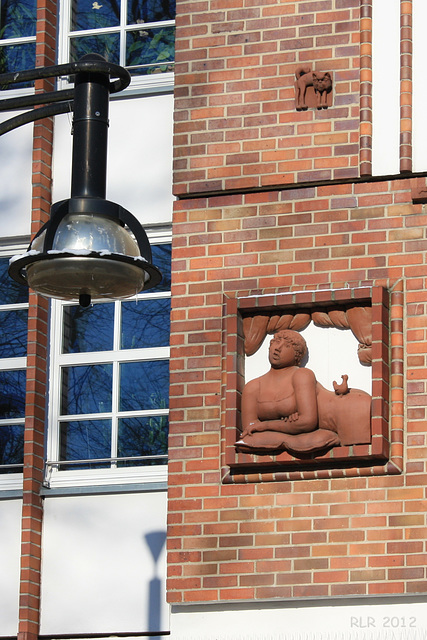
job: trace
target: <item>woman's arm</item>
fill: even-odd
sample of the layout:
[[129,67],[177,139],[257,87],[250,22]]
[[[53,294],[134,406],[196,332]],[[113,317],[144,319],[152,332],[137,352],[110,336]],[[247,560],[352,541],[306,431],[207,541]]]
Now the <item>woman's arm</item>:
[[257,411],[257,402],[259,394],[259,378],[258,378],[251,381],[245,385],[242,396],[242,437],[252,433],[258,425],[258,423],[261,424],[258,418]]
[[[297,411],[281,419],[271,420],[259,420],[257,413],[257,401],[259,390],[259,385],[247,384],[244,390],[242,401],[242,420],[243,432],[242,437],[255,432],[274,431],[290,434],[297,434],[310,432],[316,429],[318,425],[318,418],[316,388],[316,379],[314,373],[309,369],[302,368],[296,370],[290,382],[292,384],[296,402]],[[254,379],[253,383],[258,382]]]
[[318,410],[317,405],[316,382],[315,374],[310,369],[304,368],[300,368],[295,371],[292,380],[296,401],[297,415],[291,415],[286,424],[286,433],[294,434],[310,432],[317,428],[318,424]]

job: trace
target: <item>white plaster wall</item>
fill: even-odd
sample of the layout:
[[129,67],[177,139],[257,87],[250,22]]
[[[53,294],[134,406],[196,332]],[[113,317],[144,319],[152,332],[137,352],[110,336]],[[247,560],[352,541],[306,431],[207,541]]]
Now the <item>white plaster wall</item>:
[[43,545],[41,607],[41,635],[123,633],[169,631],[168,609],[165,598],[165,558],[166,492],[80,496],[59,496],[45,499],[43,530]]
[[[0,136],[0,238],[26,235],[30,233],[31,217],[31,181],[32,159],[32,141],[33,125],[29,124]],[[0,115],[1,122],[15,116],[17,112],[2,113]]]
[[426,116],[427,94],[426,72],[427,46],[426,30],[427,18],[427,4],[426,0],[413,0],[412,4],[413,10],[413,120],[413,170],[417,172],[427,170],[427,120]]
[[[173,95],[159,95],[110,100],[109,148],[107,170],[107,198],[125,207],[143,224],[164,223],[170,222],[172,217],[172,149]],[[55,122],[53,180],[53,202],[70,197],[72,140],[71,133],[72,114],[66,114],[56,118]]]
[[18,626],[19,586],[20,570],[21,519],[22,505],[22,500],[0,500],[0,636],[13,636],[17,634]]
[[170,640],[424,640],[427,636],[427,609],[422,597],[411,600],[407,598],[374,598],[322,600],[316,599],[289,603],[276,601],[269,603],[258,602],[231,605],[223,604],[172,607]]
[[372,85],[373,123],[372,150],[372,159],[373,175],[399,174],[400,103],[400,0],[373,0],[373,27],[372,44],[373,48],[372,59],[373,72]]
[[[308,359],[305,365],[314,371],[317,379],[325,388],[333,390],[332,381],[341,382],[341,375],[345,374],[349,376],[348,383],[350,387],[364,390],[368,393],[372,393],[372,371],[371,367],[361,365],[357,355],[358,342],[350,330],[341,330],[333,327],[329,328],[316,327],[312,322],[307,328],[299,333],[305,337],[308,348]],[[246,382],[263,374],[269,370],[268,351],[271,336],[267,336],[259,350],[253,355],[245,359],[245,378]]]

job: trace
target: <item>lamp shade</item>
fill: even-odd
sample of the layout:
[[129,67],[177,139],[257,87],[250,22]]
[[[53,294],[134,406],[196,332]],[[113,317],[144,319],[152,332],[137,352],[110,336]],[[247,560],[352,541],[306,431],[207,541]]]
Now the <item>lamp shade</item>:
[[[43,226],[31,243],[26,253],[12,258],[9,269],[10,275],[19,282],[24,283],[45,296],[68,300],[77,300],[85,307],[93,300],[126,298],[158,284],[162,275],[151,263],[151,249],[144,231],[137,220],[126,210],[108,201],[86,198],[64,200],[53,207],[51,220]],[[89,213],[91,209],[96,213]]]

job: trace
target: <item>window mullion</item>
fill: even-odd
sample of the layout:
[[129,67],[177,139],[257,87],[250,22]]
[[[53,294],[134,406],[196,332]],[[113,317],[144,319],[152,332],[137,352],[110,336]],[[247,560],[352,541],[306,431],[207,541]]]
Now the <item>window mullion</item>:
[[[121,305],[120,301],[115,301],[114,325],[113,344],[115,353],[116,355],[113,363],[112,392],[112,409],[111,432],[111,454],[112,458],[117,457],[118,437],[118,417],[117,417],[119,406],[119,387],[120,383],[119,356],[121,336]],[[117,462],[112,463],[112,468],[117,468]]]
[[126,66],[126,36],[127,14],[127,0],[122,0],[121,5],[120,35],[120,65],[124,67]]

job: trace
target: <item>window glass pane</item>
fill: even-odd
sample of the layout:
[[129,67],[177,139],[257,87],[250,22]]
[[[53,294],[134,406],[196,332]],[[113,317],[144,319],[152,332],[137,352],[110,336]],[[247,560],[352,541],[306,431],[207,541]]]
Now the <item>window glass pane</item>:
[[[22,464],[23,460],[24,436],[24,425],[2,425],[0,428],[0,465]],[[16,469],[5,470],[0,472],[21,472],[22,468],[14,468]]]
[[158,268],[162,274],[162,281],[158,286],[150,290],[150,292],[163,291],[170,291],[171,287],[171,244],[163,244],[161,245],[156,245],[152,246],[152,263]]
[[0,311],[0,357],[2,358],[26,356],[27,344],[27,327],[28,309],[20,309],[11,311]]
[[[78,460],[104,458],[109,458],[111,455],[111,420],[82,420],[80,421],[61,422],[60,427],[60,460]],[[77,468],[71,464],[69,468]]]
[[0,371],[0,419],[15,418],[20,418],[25,416],[25,398],[26,370],[12,370],[8,371]]
[[104,29],[120,25],[120,0],[101,0],[97,1],[89,0],[74,0],[72,3],[71,20],[71,31],[94,29]]
[[93,351],[113,350],[114,320],[114,303],[107,303],[105,304],[95,304],[88,308],[83,308],[79,305],[65,306],[63,313],[63,353],[77,353]]
[[171,20],[175,19],[176,8],[176,4],[175,0],[127,0],[127,24],[138,24],[162,21],[163,20]]
[[[35,43],[28,43],[26,44],[6,45],[0,47],[0,73],[16,72],[35,67]],[[7,85],[1,85],[0,89],[4,90],[10,88],[21,88],[34,85],[32,81],[29,82],[15,83]]]
[[28,287],[16,283],[8,274],[9,258],[0,258],[0,289],[1,293],[0,304],[7,304],[28,303]]
[[70,45],[70,61],[76,61],[88,53],[95,53],[104,57],[107,61],[115,64],[119,64],[119,34],[115,33],[110,33],[108,34],[104,34],[88,36],[84,36],[72,39]]
[[165,346],[169,346],[170,322],[170,298],[163,298],[161,299],[147,299],[122,303],[121,348],[126,349]]
[[144,361],[140,362],[124,363],[120,365],[120,411],[126,411],[141,410],[164,409],[169,406],[168,394],[169,374],[169,363],[166,359],[157,361]]
[[[168,425],[168,416],[156,416],[154,417],[124,418],[119,420],[118,435],[118,457],[167,455]],[[126,461],[120,464],[128,465],[143,464],[141,465],[160,464],[167,464],[167,459],[162,460]]]
[[1,0],[0,9],[0,39],[5,39],[23,37],[30,37],[35,36],[36,30],[36,0]]
[[173,70],[175,39],[175,26],[151,29],[141,29],[127,32],[126,37],[126,66],[129,67],[140,65],[145,65],[137,69],[132,69],[130,73],[142,75],[163,72],[168,72]]
[[62,372],[62,380],[61,415],[99,413],[111,411],[112,405],[112,364],[97,364],[99,365],[63,367]]

